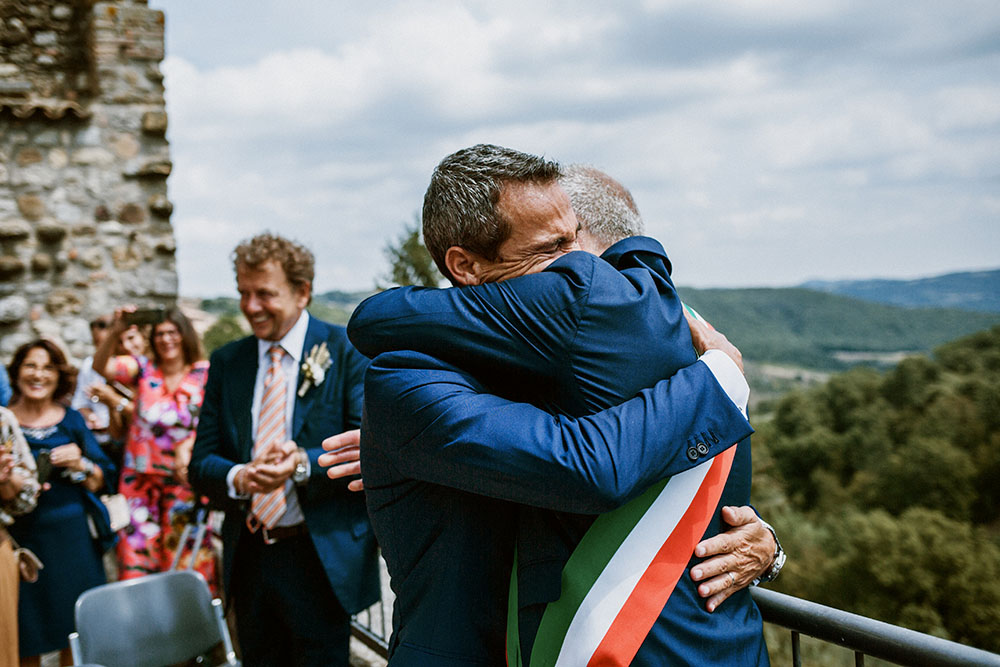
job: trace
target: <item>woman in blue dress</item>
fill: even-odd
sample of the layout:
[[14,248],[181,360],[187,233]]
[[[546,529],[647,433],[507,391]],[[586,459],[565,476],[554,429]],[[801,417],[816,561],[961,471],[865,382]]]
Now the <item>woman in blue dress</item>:
[[62,652],[60,664],[71,664],[67,635],[74,630],[73,610],[76,598],[84,591],[107,582],[99,550],[91,536],[87,520],[85,493],[106,492],[108,482],[114,482],[115,470],[86,426],[82,416],[62,403],[72,389],[72,373],[61,350],[49,340],[36,340],[18,348],[9,366],[14,393],[10,408],[16,417],[38,465],[40,480],[46,483],[33,512],[17,519],[9,531],[20,544],[33,550],[44,563],[37,582],[21,585],[19,604],[19,633],[21,666],[38,665],[40,654],[58,650]]

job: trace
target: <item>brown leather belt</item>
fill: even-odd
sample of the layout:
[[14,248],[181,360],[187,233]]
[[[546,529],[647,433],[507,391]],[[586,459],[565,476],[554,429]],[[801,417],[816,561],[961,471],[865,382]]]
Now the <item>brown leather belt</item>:
[[304,521],[291,526],[278,526],[268,529],[262,526],[256,533],[268,545],[295,537],[303,536],[307,534],[308,530]]

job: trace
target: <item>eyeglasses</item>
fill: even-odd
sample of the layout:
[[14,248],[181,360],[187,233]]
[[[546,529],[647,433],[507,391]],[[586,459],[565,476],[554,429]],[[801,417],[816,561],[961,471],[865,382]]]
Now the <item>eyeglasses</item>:
[[29,363],[27,364],[23,364],[21,368],[25,371],[37,373],[44,373],[51,374],[58,373],[58,369],[52,365],[39,366],[39,365]]
[[171,330],[167,330],[154,332],[153,337],[154,339],[175,338],[180,338],[182,334],[178,331],[173,329]]

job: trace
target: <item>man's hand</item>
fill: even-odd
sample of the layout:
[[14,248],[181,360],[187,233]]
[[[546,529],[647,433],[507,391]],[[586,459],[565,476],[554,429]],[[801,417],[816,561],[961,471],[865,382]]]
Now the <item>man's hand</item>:
[[771,567],[776,549],[774,538],[749,506],[738,507],[723,507],[722,512],[723,519],[733,528],[701,542],[695,547],[695,555],[706,559],[691,569],[691,576],[694,581],[702,582],[698,587],[699,596],[707,599],[706,608],[710,613],[733,593],[747,586],[755,579],[761,576]]
[[742,354],[733,344],[729,342],[725,335],[705,323],[694,318],[685,309],[684,314],[690,326],[692,342],[699,356],[709,349],[718,349],[728,355],[736,364],[741,372],[745,373],[743,365]]
[[296,462],[297,444],[293,441],[287,441],[262,453],[242,469],[234,482],[239,490],[248,495],[256,493],[268,493],[284,485],[294,472]]
[[[361,474],[360,460],[360,429],[354,429],[325,439],[321,444],[327,453],[320,455],[317,462],[322,466],[328,468],[327,475],[331,480]],[[363,480],[359,479],[351,481],[348,485],[348,489],[352,491],[363,491]]]

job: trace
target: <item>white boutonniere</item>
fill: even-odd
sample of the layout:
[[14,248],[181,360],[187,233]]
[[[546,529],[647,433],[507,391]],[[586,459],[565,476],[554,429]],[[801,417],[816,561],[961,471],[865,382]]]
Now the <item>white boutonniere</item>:
[[298,392],[298,397],[303,397],[310,388],[320,386],[325,379],[326,370],[333,364],[326,343],[322,343],[314,345],[302,363],[300,369],[301,382]]

